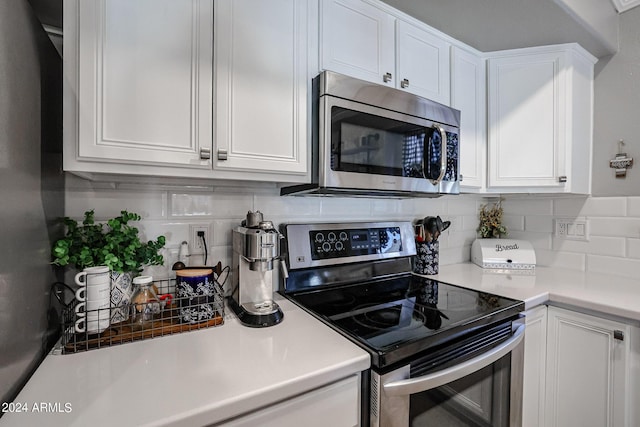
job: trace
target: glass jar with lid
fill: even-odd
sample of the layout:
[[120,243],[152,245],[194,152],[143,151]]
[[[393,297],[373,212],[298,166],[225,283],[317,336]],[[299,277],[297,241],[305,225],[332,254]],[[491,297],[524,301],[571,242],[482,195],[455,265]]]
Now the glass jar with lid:
[[136,288],[133,296],[131,299],[131,309],[130,318],[133,329],[139,329],[149,327],[154,318],[154,315],[159,314],[161,310],[160,302],[154,289],[152,276],[139,276],[133,279],[133,283]]

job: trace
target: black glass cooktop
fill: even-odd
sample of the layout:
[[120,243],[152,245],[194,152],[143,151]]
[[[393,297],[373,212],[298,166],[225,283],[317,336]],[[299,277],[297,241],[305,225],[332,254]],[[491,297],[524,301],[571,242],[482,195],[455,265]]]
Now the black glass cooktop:
[[372,355],[372,362],[375,367],[381,368],[428,350],[432,350],[468,336],[501,321],[518,315],[524,308],[523,302],[444,283],[434,280],[409,274],[398,277],[346,286],[290,295],[289,297],[368,350]]

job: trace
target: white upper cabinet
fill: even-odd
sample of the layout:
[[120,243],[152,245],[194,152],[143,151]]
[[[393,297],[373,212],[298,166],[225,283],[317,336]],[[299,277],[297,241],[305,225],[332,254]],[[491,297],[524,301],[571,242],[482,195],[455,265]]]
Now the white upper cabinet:
[[117,172],[122,170],[119,164],[163,165],[170,167],[211,169],[211,161],[201,159],[201,150],[211,149],[211,121],[212,7],[210,2],[199,0],[81,0],[68,0],[64,2],[65,74],[65,170]]
[[[288,0],[223,0],[215,2],[215,132],[214,167],[218,176],[232,178],[239,172],[277,172],[279,181],[304,181],[308,170],[307,142],[309,137],[307,126],[309,90],[312,76],[308,64],[308,47],[313,29],[318,27],[309,22],[312,1]],[[317,12],[311,16],[317,21]]]
[[485,61],[480,54],[454,46],[451,52],[451,106],[461,111],[460,140],[460,170],[463,177],[461,185],[463,191],[472,192],[480,192],[486,188],[486,74]]
[[65,143],[64,168],[71,172],[152,175],[166,177],[215,178],[283,182],[304,182],[308,180],[308,104],[311,79],[309,45],[317,42],[317,0],[225,0],[213,2],[206,0],[64,0],[65,57],[64,120]]
[[417,95],[448,105],[450,101],[450,53],[451,45],[447,41],[424,29],[400,20],[396,20],[396,51],[397,65],[396,69],[397,77],[396,86],[409,91]]
[[334,71],[364,80],[393,86],[395,82],[394,26],[395,18],[381,9],[361,0],[321,0],[320,24],[320,48],[321,68]]
[[593,93],[593,66],[596,60],[577,44],[570,44],[503,51],[488,54],[488,191],[505,192],[533,192],[590,194],[592,131]]
[[321,70],[330,70],[357,78],[398,88],[448,105],[450,98],[449,54],[450,43],[429,27],[424,25],[410,23],[389,12],[389,7],[379,3],[356,0],[321,0],[320,66]]

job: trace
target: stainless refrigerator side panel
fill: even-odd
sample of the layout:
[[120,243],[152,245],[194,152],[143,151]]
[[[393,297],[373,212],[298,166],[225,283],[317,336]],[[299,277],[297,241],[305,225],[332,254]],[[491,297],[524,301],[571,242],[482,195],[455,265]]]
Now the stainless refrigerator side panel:
[[54,219],[64,215],[64,181],[61,170],[62,110],[61,88],[62,82],[62,61],[26,0],[3,0],[0,4],[0,123],[0,273],[0,395],[3,402],[12,400],[39,364],[55,338],[55,332],[48,330],[49,289],[55,278],[50,262],[51,239],[59,230],[55,230]]

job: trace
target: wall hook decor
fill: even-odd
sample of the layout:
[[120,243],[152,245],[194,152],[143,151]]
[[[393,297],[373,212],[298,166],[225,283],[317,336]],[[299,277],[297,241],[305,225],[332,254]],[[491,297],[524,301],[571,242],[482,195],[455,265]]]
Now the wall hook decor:
[[616,178],[622,178],[626,177],[627,169],[632,167],[633,163],[633,158],[627,157],[627,153],[622,152],[623,148],[625,144],[621,138],[618,143],[618,152],[614,159],[610,160],[610,167],[615,169]]

